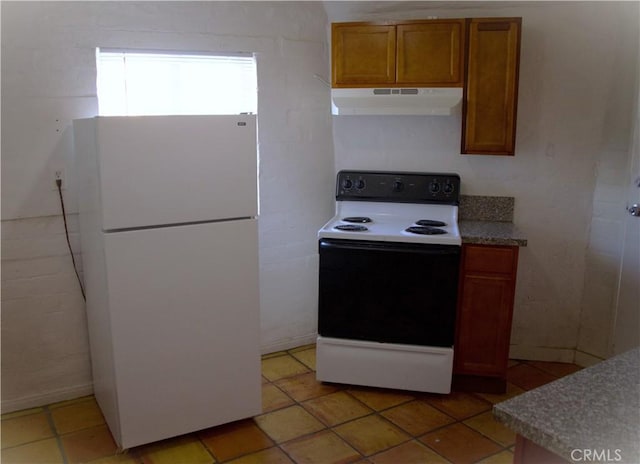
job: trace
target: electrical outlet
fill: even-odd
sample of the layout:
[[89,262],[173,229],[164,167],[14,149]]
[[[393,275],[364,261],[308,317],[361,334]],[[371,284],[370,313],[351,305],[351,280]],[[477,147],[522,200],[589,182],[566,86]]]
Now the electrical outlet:
[[57,190],[58,189],[57,184],[57,180],[61,181],[61,188],[64,189],[66,188],[65,175],[65,173],[63,169],[55,169],[53,172],[53,190]]

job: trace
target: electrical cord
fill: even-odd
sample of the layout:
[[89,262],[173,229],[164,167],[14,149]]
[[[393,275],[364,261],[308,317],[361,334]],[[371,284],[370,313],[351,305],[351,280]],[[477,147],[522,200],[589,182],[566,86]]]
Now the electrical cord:
[[71,257],[74,269],[79,285],[83,298],[86,302],[86,297],[83,285],[78,272],[76,263],[73,251],[71,245],[69,235],[67,222],[64,201],[62,193],[62,179],[56,179],[56,183],[59,195],[65,231],[66,240]]

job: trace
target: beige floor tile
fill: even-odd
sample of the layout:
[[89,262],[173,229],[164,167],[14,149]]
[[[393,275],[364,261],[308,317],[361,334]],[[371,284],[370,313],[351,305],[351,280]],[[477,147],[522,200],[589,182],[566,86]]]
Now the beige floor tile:
[[424,445],[414,440],[374,455],[368,459],[373,463],[378,464],[449,464],[450,462]]
[[303,349],[290,352],[296,359],[304,364],[309,368],[315,371],[316,369],[316,349],[314,344],[310,347],[306,347]]
[[409,394],[400,392],[394,390],[360,387],[354,387],[347,390],[352,395],[356,398],[361,401],[374,410],[379,411],[413,400],[415,397]]
[[102,458],[97,459],[93,461],[88,462],[87,464],[140,464],[140,458],[133,453],[125,452],[116,454]]
[[2,450],[0,461],[4,464],[64,464],[63,458],[55,438],[50,438]]
[[309,372],[309,369],[304,365],[288,354],[284,354],[286,355],[270,357],[262,360],[262,373],[268,380],[273,381]]
[[205,445],[213,454],[218,461],[225,461],[271,447],[275,444],[268,437],[256,424],[252,419],[246,419],[217,427],[198,433],[199,437]]
[[499,422],[494,418],[492,412],[490,411],[478,415],[464,421],[466,425],[495,441],[505,447],[511,446],[515,444],[515,438],[516,434],[510,429]]
[[60,407],[68,406],[72,404],[80,403],[86,401],[95,401],[95,399],[94,395],[87,395],[89,396],[85,396],[63,401],[58,402],[48,405],[48,409],[52,410],[53,409]]
[[491,409],[491,404],[488,402],[471,394],[460,392],[453,392],[447,395],[436,395],[430,396],[425,399],[428,403],[445,413],[459,420],[465,419],[480,413]]
[[514,456],[512,452],[505,450],[501,452],[493,455],[478,462],[477,464],[512,464],[513,462]]
[[51,414],[55,427],[59,434],[64,434],[104,424],[106,423],[96,401],[91,399],[86,401],[74,402],[51,410]]
[[386,418],[413,436],[421,435],[435,429],[449,424],[455,421],[454,419],[435,408],[422,401],[416,400],[385,410],[381,414]]
[[143,464],[211,464],[215,462],[214,459],[201,442],[197,440],[194,436],[190,435],[189,436],[166,440],[146,446],[139,450],[139,455]]
[[283,392],[276,386],[272,384],[264,384],[262,387],[262,408],[264,413],[290,405],[295,403],[290,397]]
[[117,447],[106,425],[95,427],[74,432],[62,436],[61,439],[69,463],[80,463],[87,462],[101,458],[115,455],[117,451]]
[[2,420],[1,425],[1,438],[2,448],[11,447],[35,441],[37,441],[54,436],[54,433],[50,426],[46,413],[42,412],[21,416],[19,415],[12,418]]
[[12,412],[3,414],[1,415],[1,419],[3,420],[15,418],[33,414],[41,412],[44,412],[44,408],[38,407],[36,408],[26,409]]
[[273,383],[286,392],[290,397],[299,402],[332,393],[339,389],[334,385],[324,384],[315,379],[315,372],[310,372],[308,373],[282,379],[281,379]]
[[510,383],[506,383],[506,392],[501,394],[476,393],[474,394],[489,402],[495,404],[509,399],[519,395],[525,392],[525,390]]
[[328,426],[334,426],[366,415],[370,414],[374,411],[345,392],[340,391],[334,393],[310,400],[303,403],[301,405]]
[[275,447],[242,457],[229,462],[228,464],[295,464],[281,449]]
[[316,419],[308,412],[299,405],[295,405],[289,407],[258,416],[254,419],[260,428],[272,439],[278,443],[281,443],[308,434],[318,431],[324,428],[323,424]]
[[310,349],[311,349],[315,350],[316,344],[314,343],[310,343],[312,344],[302,345],[288,350],[288,353],[292,354],[295,353],[302,351],[306,351]]
[[457,464],[470,464],[476,462],[500,451],[501,447],[492,441],[475,431],[461,423],[457,423],[429,433],[421,437],[419,440],[447,459]]
[[328,430],[317,433],[311,436],[291,441],[282,445],[282,449],[298,464],[343,464],[352,463],[360,459],[361,455],[334,433]]
[[341,425],[334,428],[334,431],[344,439],[348,443],[365,456],[369,456],[379,452],[385,449],[399,444],[410,439],[408,435],[388,421],[376,415],[370,415]]
[[262,355],[261,359],[267,359],[280,356],[287,355],[287,351],[277,351],[279,352],[274,352]]
[[132,453],[123,452],[112,456],[109,456],[92,461],[87,464],[140,464],[140,459]]

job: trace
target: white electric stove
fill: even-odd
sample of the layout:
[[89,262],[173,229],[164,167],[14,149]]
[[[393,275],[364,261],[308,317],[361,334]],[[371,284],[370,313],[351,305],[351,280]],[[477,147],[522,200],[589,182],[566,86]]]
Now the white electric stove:
[[461,239],[457,222],[460,177],[456,174],[436,173],[359,171],[342,171],[337,175],[336,194],[336,215],[318,231],[320,261],[319,284],[319,309],[317,349],[317,379],[323,381],[442,393],[450,392],[453,361],[453,347]]

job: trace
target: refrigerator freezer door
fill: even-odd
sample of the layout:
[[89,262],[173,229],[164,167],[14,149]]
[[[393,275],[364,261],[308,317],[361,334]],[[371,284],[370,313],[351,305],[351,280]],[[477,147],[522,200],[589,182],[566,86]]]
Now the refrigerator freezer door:
[[256,415],[261,412],[261,377],[260,372],[257,220],[247,220],[200,224],[104,234],[114,369],[112,373],[118,394],[116,408],[99,402],[112,431],[120,429],[120,437],[115,437],[121,447],[128,448]]
[[102,205],[102,229],[107,230],[257,216],[257,171],[256,124],[254,115],[219,115],[207,116],[96,117],[96,143],[100,180],[100,193]]

